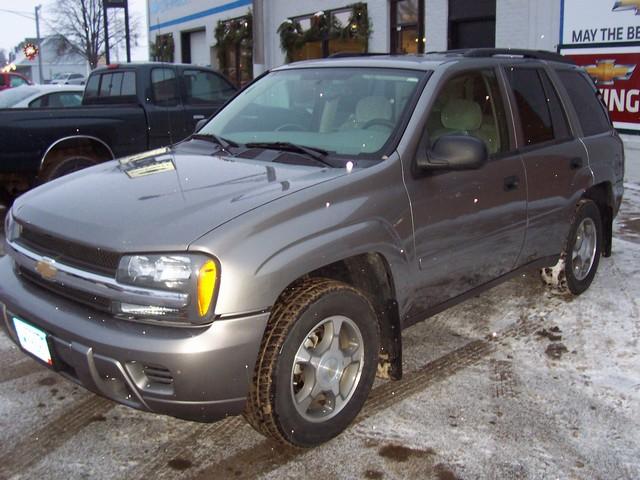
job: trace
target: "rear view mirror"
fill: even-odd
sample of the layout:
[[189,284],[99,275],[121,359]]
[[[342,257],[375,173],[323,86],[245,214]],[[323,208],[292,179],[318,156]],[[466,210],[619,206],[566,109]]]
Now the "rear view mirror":
[[431,149],[427,151],[426,157],[418,160],[418,167],[422,169],[433,170],[456,170],[477,169],[483,166],[487,162],[488,156],[487,147],[483,141],[473,136],[465,135],[450,134],[439,137],[434,143]]

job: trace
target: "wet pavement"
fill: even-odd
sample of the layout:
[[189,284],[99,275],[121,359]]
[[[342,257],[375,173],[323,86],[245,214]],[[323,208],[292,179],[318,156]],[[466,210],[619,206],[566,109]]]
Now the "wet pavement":
[[0,478],[82,479],[87,478],[132,479],[289,478],[444,479],[467,478],[640,478],[640,274],[640,183],[628,183],[624,206],[615,224],[614,254],[602,260],[593,286],[579,298],[560,297],[543,286],[536,271],[517,278],[407,330],[403,336],[405,377],[397,382],[377,380],[367,404],[352,426],[342,435],[319,448],[304,451],[282,448],[254,432],[240,417],[212,424],[197,424],[135,411],[90,394],[23,355],[0,333]]

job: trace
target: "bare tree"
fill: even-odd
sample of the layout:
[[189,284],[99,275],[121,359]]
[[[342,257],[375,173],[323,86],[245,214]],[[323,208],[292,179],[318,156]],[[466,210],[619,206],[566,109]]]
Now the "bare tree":
[[[48,27],[62,38],[58,46],[58,54],[75,52],[86,58],[92,69],[96,67],[105,49],[103,18],[103,5],[102,0],[55,0],[49,14],[51,20],[47,21]],[[109,45],[117,45],[124,41],[124,21],[115,9],[109,9]],[[138,20],[134,17],[130,17],[130,38],[135,46],[137,40]]]

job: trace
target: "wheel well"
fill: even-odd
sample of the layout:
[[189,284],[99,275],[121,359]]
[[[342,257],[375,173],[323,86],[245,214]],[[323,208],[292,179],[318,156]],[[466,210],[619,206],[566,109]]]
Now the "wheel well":
[[97,139],[89,137],[79,137],[62,140],[50,147],[43,157],[39,172],[39,176],[49,168],[69,158],[80,156],[89,158],[93,160],[97,163],[115,158],[108,146],[101,141]]
[[613,204],[613,190],[610,182],[603,182],[590,188],[584,193],[583,197],[594,201],[598,207],[600,212],[603,228],[603,256],[607,257],[611,256],[612,248],[612,244]]
[[402,375],[402,353],[401,330],[398,306],[396,299],[393,278],[388,264],[385,258],[379,253],[368,253],[347,258],[322,267],[307,274],[302,278],[322,277],[341,281],[354,287],[366,294],[374,307],[379,322],[381,338],[381,350],[379,355],[378,376],[384,378],[400,379]]

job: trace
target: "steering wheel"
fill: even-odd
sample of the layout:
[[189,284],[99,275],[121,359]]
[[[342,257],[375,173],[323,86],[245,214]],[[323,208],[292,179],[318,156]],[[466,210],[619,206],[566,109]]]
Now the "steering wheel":
[[371,127],[376,125],[388,127],[390,129],[394,129],[395,125],[392,121],[385,119],[380,118],[376,118],[368,121],[362,126],[362,129],[367,129]]
[[283,131],[287,128],[290,129],[286,131],[305,131],[303,127],[301,125],[289,123],[287,123],[277,127],[274,131]]

